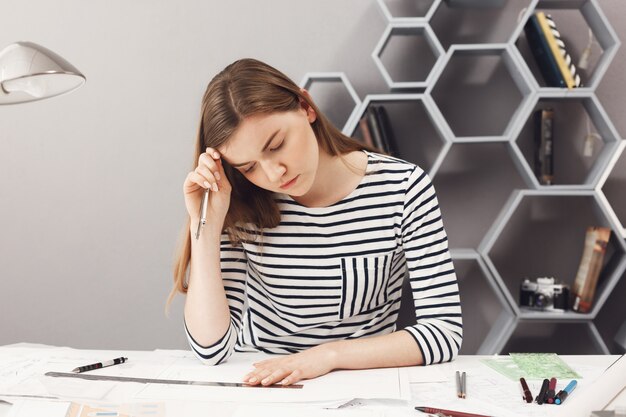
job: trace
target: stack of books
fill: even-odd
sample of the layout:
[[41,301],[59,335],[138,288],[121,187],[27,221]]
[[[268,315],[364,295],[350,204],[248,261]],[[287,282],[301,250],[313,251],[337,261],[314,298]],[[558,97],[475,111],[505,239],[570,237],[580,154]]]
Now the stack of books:
[[390,121],[385,107],[381,105],[370,105],[359,123],[360,129],[362,133],[364,143],[377,148],[388,155],[399,157]]
[[524,27],[529,46],[547,86],[552,87],[561,87],[571,89],[582,86],[581,81],[576,69],[561,37],[551,16],[543,12],[536,12],[531,17]]

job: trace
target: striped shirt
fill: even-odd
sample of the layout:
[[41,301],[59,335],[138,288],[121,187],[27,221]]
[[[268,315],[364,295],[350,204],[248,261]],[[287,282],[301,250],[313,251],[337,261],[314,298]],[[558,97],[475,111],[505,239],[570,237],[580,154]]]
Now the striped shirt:
[[331,206],[309,208],[298,203],[285,193],[274,195],[282,215],[278,227],[264,230],[262,241],[246,241],[240,246],[233,246],[225,233],[221,240],[221,273],[230,310],[230,325],[225,335],[211,346],[199,345],[185,326],[190,346],[201,361],[212,365],[222,363],[235,351],[260,351],[268,353],[294,353],[329,341],[387,334],[395,331],[404,278],[408,275],[414,301],[416,324],[404,328],[414,339],[427,364],[451,361],[458,353],[462,340],[462,321],[458,285],[434,188],[427,174],[415,164],[365,150],[368,157],[366,173],[357,188],[350,194]]

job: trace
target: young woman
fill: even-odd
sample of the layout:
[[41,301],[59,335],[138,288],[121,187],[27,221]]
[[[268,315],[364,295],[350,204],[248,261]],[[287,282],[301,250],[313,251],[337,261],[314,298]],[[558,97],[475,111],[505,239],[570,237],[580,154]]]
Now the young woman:
[[[457,282],[434,189],[426,173],[414,164],[382,154],[342,134],[320,113],[306,90],[301,89],[282,73],[258,60],[244,59],[230,64],[210,82],[204,95],[195,158],[197,164],[184,181],[183,190],[189,218],[176,265],[174,293],[186,293],[184,312],[186,332],[192,349],[204,363],[214,365],[223,362],[236,350],[287,354],[257,363],[243,381],[252,384],[290,384],[329,373],[332,369],[354,369],[405,366],[450,361],[458,354],[462,340],[462,320]],[[402,284],[407,268],[413,297],[417,324],[396,331]],[[210,189],[206,223],[196,240],[199,209],[205,189]]]

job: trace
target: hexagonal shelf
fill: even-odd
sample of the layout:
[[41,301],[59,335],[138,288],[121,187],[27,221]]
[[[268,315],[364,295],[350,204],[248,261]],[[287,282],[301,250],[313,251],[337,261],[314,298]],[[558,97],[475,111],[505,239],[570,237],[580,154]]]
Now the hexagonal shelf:
[[430,98],[422,94],[391,94],[387,95],[368,95],[363,102],[358,111],[358,115],[347,128],[347,135],[363,140],[360,123],[367,123],[362,119],[371,105],[384,105],[393,128],[394,142],[402,158],[416,164],[429,173],[430,177],[434,176],[450,144],[449,140],[450,134],[442,124],[442,117],[433,104]]
[[453,133],[455,141],[481,142],[510,140],[513,126],[520,115],[525,114],[524,109],[530,104],[533,95],[525,74],[519,70],[518,65],[509,48],[505,45],[455,45],[449,49],[445,57],[441,72],[425,92],[431,95]]
[[317,73],[307,73],[299,85],[309,91],[316,105],[333,124],[345,134],[347,127],[356,115],[361,101],[345,74],[337,72],[321,72]]
[[[543,93],[537,96],[536,104],[529,109],[519,135],[513,144],[513,151],[519,156],[518,161],[529,186],[538,189],[592,189],[600,179],[604,167],[619,145],[620,137],[595,95],[582,92],[574,92],[566,96]],[[554,109],[553,130],[553,155],[554,177],[552,185],[542,185],[534,173],[535,134],[534,111],[548,108]],[[593,153],[589,156],[584,156],[585,140],[588,132],[600,135],[591,139],[593,144]]]
[[[451,248],[471,248],[476,249],[509,197],[512,189],[523,188],[525,184],[510,156],[510,144],[501,142],[472,144],[464,143],[454,143],[446,155],[433,181],[436,190]],[[467,213],[471,213],[472,221],[467,221]]]
[[626,335],[622,335],[618,341],[618,334],[624,325],[626,327],[626,303],[623,301],[626,300],[626,279],[623,275],[621,279],[609,293],[608,297],[594,320],[594,323],[610,352],[616,354],[623,354],[626,350]]
[[[460,354],[493,354],[499,352],[502,346],[502,341],[507,339],[513,329],[512,325],[516,320],[512,309],[481,258],[476,251],[466,250],[452,250],[451,253],[458,281],[462,307],[464,336]],[[474,302],[478,299],[482,300],[480,303]]]
[[609,351],[592,322],[558,322],[546,321],[542,322],[522,320],[518,323],[513,333],[502,349],[500,353],[505,354],[520,352],[533,353],[553,352],[562,355],[608,354]]
[[431,18],[435,10],[438,6],[441,0],[378,0],[379,7],[386,19],[390,22],[404,22],[427,21]]
[[619,148],[613,155],[607,166],[607,167],[598,184],[598,188],[599,198],[604,204],[611,217],[620,228],[621,236],[626,239],[626,200],[624,196],[624,191],[626,188],[626,155],[623,151],[626,146],[626,141],[619,141]]
[[[582,86],[575,90],[593,91],[598,85],[620,46],[620,42],[615,32],[599,7],[598,2],[594,0],[540,0],[537,5],[535,11],[543,11],[551,15],[570,55],[580,77]],[[567,92],[567,88],[547,87],[537,64],[530,51],[523,29],[526,19],[520,23],[516,45],[538,84],[541,90],[550,91],[554,90]],[[587,70],[579,67],[579,62],[584,50],[591,44]],[[589,30],[591,30],[593,37],[589,38]]]
[[413,88],[424,88],[431,82],[433,72],[444,53],[442,48],[429,26],[425,23],[391,23],[386,29],[372,54],[372,58],[379,69],[387,84],[392,91],[400,89]]
[[[512,195],[480,246],[479,250],[495,277],[501,281],[508,291],[506,295],[520,318],[528,319],[562,321],[591,319],[596,315],[611,290],[626,268],[626,243],[616,232],[616,227],[593,191],[558,191],[518,190]],[[532,311],[519,308],[520,283],[526,278],[533,280],[539,277],[554,277],[556,282],[573,285],[583,251],[586,229],[590,226],[609,226],[613,232],[607,248],[591,312],[585,315],[571,311],[560,312]]]
[[477,2],[476,0],[448,0],[440,3],[429,22],[445,50],[452,45],[459,44],[496,43],[508,43],[511,39],[515,39],[514,34],[522,15],[527,18],[537,0],[490,0]]

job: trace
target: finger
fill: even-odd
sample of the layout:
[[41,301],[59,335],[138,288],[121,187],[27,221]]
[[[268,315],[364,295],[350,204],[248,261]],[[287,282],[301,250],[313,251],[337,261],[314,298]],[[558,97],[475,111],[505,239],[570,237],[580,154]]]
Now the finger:
[[221,157],[221,154],[216,149],[212,148],[206,148],[205,153],[206,155],[215,161],[220,161]]
[[219,175],[224,175],[224,170],[221,156],[220,152],[216,150],[211,148],[207,148],[206,152],[215,162],[218,167],[219,171],[218,172],[222,173]]
[[207,154],[205,153],[200,155],[198,163],[198,168],[205,167],[209,169],[213,173],[217,180],[221,179],[220,170],[220,164],[213,159]]
[[272,373],[272,371],[268,369],[262,369],[255,371],[252,376],[248,379],[248,383],[255,385],[261,383],[262,379],[263,380]]
[[210,184],[213,191],[218,191],[219,187],[219,185],[218,180],[214,174],[210,169],[203,165],[199,165],[196,169],[195,172],[196,172],[204,178],[203,185],[205,181],[209,184]]
[[289,385],[294,384],[298,382],[302,379],[302,372],[300,369],[296,369],[288,375],[284,377],[280,383],[282,385]]
[[269,375],[263,379],[262,378],[261,384],[265,386],[272,385],[272,384],[281,382],[285,377],[291,373],[291,370],[289,370],[284,368],[280,368],[275,370]]
[[205,189],[210,187],[210,183],[206,179],[205,177],[201,175],[194,171],[191,171],[188,175],[185,181],[185,188],[189,191],[194,191],[200,188]]

